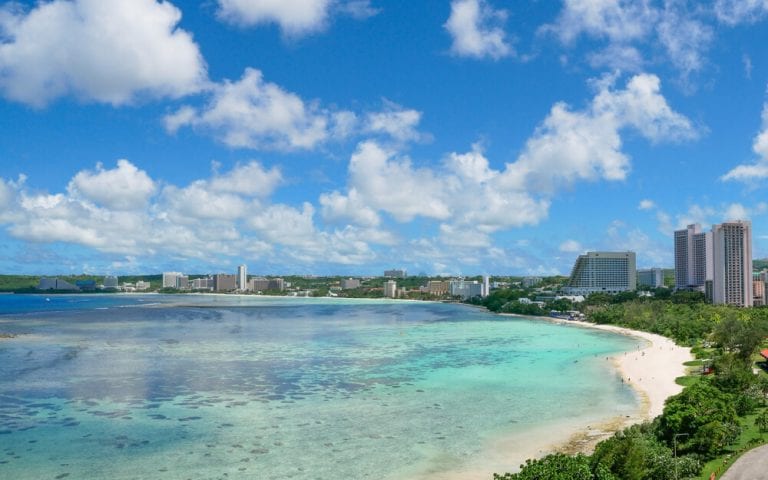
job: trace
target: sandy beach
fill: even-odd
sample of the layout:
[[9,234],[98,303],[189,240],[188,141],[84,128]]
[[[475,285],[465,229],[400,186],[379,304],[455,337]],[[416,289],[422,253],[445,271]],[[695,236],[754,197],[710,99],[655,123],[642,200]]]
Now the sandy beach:
[[693,358],[689,348],[676,345],[672,340],[662,336],[611,325],[601,325],[580,321],[567,321],[541,318],[577,328],[590,328],[613,332],[638,339],[637,348],[608,357],[618,371],[624,381],[633,387],[640,398],[640,407],[634,416],[605,418],[588,425],[572,423],[558,424],[556,431],[549,425],[524,434],[495,439],[482,454],[457,468],[446,471],[446,465],[415,475],[412,480],[488,480],[494,473],[516,472],[527,458],[541,457],[553,452],[576,453],[590,453],[598,442],[607,438],[627,426],[649,420],[661,414],[667,398],[681,392],[683,387],[676,383],[675,379],[686,374],[684,363]]

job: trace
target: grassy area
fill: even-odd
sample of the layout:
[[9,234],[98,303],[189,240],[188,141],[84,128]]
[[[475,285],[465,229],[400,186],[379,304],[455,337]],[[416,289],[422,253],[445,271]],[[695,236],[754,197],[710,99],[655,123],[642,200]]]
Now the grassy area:
[[679,377],[675,379],[675,382],[679,385],[684,386],[682,387],[687,387],[695,383],[700,380],[700,375],[686,375],[688,376]]
[[709,480],[712,472],[716,474],[715,478],[719,478],[735,460],[748,451],[758,446],[768,442],[768,433],[761,434],[755,424],[755,419],[765,409],[760,409],[754,414],[746,416],[740,419],[740,423],[743,429],[737,441],[726,449],[725,453],[705,464],[699,479],[704,480]]

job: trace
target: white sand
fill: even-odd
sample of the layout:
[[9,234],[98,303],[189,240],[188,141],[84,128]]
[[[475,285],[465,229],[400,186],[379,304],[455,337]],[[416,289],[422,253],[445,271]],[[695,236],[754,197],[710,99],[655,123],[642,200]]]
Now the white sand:
[[673,341],[663,336],[610,325],[598,325],[586,322],[556,320],[567,325],[610,331],[640,339],[637,349],[615,355],[611,358],[624,380],[636,390],[641,399],[640,409],[635,416],[625,417],[604,418],[589,425],[570,423],[558,424],[556,431],[549,427],[544,427],[499,439],[494,439],[481,454],[459,466],[451,466],[439,463],[432,468],[409,477],[415,480],[489,480],[494,472],[499,473],[519,471],[519,467],[527,458],[542,457],[552,452],[590,453],[598,442],[609,437],[615,432],[633,424],[651,419],[663,413],[665,399],[682,391],[682,387],[676,383],[675,379],[686,374],[686,368],[683,363],[692,359],[689,348],[677,346]]

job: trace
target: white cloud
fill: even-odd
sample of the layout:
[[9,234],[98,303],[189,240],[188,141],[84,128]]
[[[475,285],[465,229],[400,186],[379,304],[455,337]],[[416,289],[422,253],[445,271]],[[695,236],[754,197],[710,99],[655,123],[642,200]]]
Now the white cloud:
[[383,110],[379,112],[371,112],[366,115],[366,121],[364,127],[364,131],[368,133],[389,135],[396,141],[401,142],[418,141],[426,137],[417,131],[417,127],[421,119],[422,113],[413,109],[406,109],[389,101],[385,101]]
[[734,180],[745,182],[753,182],[760,179],[768,178],[768,103],[765,103],[762,111],[762,123],[761,130],[754,139],[753,144],[753,150],[758,156],[756,163],[738,165],[720,178],[725,181]]
[[38,4],[29,11],[21,11],[15,2],[0,8],[0,91],[9,99],[41,107],[59,97],[71,94],[84,101],[93,101],[118,105],[130,103],[145,95],[149,97],[178,97],[199,91],[207,81],[206,67],[197,45],[189,33],[177,27],[182,13],[170,3],[151,0],[55,0]]
[[277,23],[286,35],[295,36],[314,32],[323,29],[328,17],[331,0],[218,0],[220,18],[230,23],[245,26],[250,26],[267,23]]
[[751,23],[762,19],[768,12],[768,0],[716,0],[714,8],[719,21],[732,26],[741,23]]
[[561,252],[572,253],[580,253],[584,251],[584,249],[580,243],[575,240],[569,239],[560,244],[559,249]]
[[228,23],[245,27],[274,23],[278,25],[283,33],[289,37],[298,37],[324,30],[334,12],[347,15],[360,20],[368,18],[377,14],[379,10],[371,6],[370,0],[217,0],[219,5],[218,14],[219,18]]
[[140,170],[125,158],[117,161],[117,168],[110,170],[105,170],[101,164],[97,164],[95,172],[85,170],[76,174],[69,184],[68,189],[69,193],[74,196],[81,195],[85,198],[94,202],[99,205],[118,210],[130,210],[143,209],[156,190],[156,185],[144,170]]
[[738,203],[731,203],[726,209],[723,216],[724,221],[741,220],[749,220],[751,217],[751,213],[749,209],[743,205]]
[[478,144],[470,152],[448,154],[441,165],[426,167],[415,166],[411,159],[374,141],[362,141],[350,159],[347,193],[336,191],[321,198],[324,219],[351,219],[359,225],[378,225],[380,213],[386,213],[399,222],[408,222],[418,217],[439,221],[440,242],[453,242],[457,232],[475,231],[471,241],[478,246],[488,244],[488,235],[500,230],[535,224],[546,218],[552,198],[562,189],[582,180],[598,180],[619,181],[625,179],[630,167],[630,160],[621,150],[621,130],[633,129],[653,142],[689,138],[696,134],[689,121],[669,107],[661,93],[658,79],[651,75],[637,75],[629,80],[625,89],[614,89],[614,79],[604,79],[596,84],[598,91],[590,105],[582,111],[574,111],[564,104],[557,104],[529,140],[518,159],[500,169],[493,168]]
[[452,0],[451,5],[451,14],[444,27],[452,37],[451,51],[454,55],[478,58],[489,57],[493,59],[497,59],[514,54],[507,40],[503,25],[507,17],[507,11],[493,9],[486,0]]
[[665,140],[681,140],[694,137],[696,132],[688,119],[672,110],[660,92],[660,81],[655,75],[641,74],[631,78],[624,90],[614,90],[612,81],[600,82],[600,89],[589,107],[583,111],[572,112],[564,103],[557,103],[529,141],[517,162],[508,165],[504,182],[519,189],[530,188],[552,194],[558,187],[570,185],[577,180],[624,180],[630,168],[629,158],[621,151],[620,131],[631,127],[653,142]]
[[668,2],[657,26],[658,40],[665,49],[670,60],[681,73],[686,82],[689,75],[702,69],[705,63],[704,52],[712,41],[712,29],[700,21],[692,17],[690,12],[681,11],[675,2]]
[[313,103],[307,104],[298,95],[284,90],[275,84],[264,81],[260,71],[248,67],[239,82],[226,81],[213,87],[211,100],[200,110],[186,105],[176,112],[165,117],[165,127],[171,134],[185,125],[211,132],[228,146],[260,149],[276,149],[280,150],[311,149],[329,137],[327,112],[322,111]]
[[653,57],[643,58],[638,47],[650,46],[654,50],[661,50],[665,52],[664,58],[675,66],[681,74],[681,80],[687,85],[690,75],[703,69],[706,63],[704,55],[712,40],[712,27],[704,22],[709,19],[703,10],[684,1],[666,0],[661,7],[648,0],[566,0],[556,22],[540,27],[540,33],[554,34],[565,45],[572,46],[582,35],[603,44],[587,55],[588,62],[595,68],[607,67],[627,71],[639,71],[646,64],[657,59]]
[[234,168],[225,174],[216,174],[210,181],[211,188],[215,191],[235,193],[247,196],[259,197],[261,198],[270,196],[277,187],[283,183],[283,177],[279,168],[275,167],[267,170],[258,162],[253,161],[246,164],[238,165]]
[[555,24],[544,26],[542,31],[555,33],[563,43],[571,43],[583,34],[599,38],[604,38],[616,42],[626,42],[641,39],[647,36],[658,15],[657,11],[649,5],[647,0],[636,1],[626,0],[566,0]]
[[322,208],[322,215],[325,220],[331,222],[340,222],[349,221],[358,226],[373,227],[378,226],[380,222],[380,217],[373,208],[366,206],[356,189],[352,188],[346,196],[336,191],[329,193],[325,193],[320,196],[319,202]]
[[656,207],[655,202],[649,199],[642,199],[638,205],[638,209],[643,210],[651,210],[655,208]]

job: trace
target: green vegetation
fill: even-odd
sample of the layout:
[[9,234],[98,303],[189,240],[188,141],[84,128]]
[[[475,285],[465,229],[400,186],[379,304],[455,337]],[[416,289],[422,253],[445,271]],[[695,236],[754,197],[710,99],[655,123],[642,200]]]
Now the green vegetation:
[[[493,475],[496,480],[552,480],[564,478],[599,480],[667,480],[673,478],[708,478],[712,472],[718,477],[738,455],[768,439],[768,408],[766,400],[768,393],[768,365],[761,362],[758,374],[752,372],[760,358],[757,352],[768,336],[768,308],[743,309],[705,304],[700,294],[690,292],[668,293],[653,298],[639,297],[628,294],[619,296],[595,295],[589,297],[582,305],[589,320],[596,323],[613,324],[663,335],[675,339],[678,343],[690,346],[697,359],[687,363],[692,373],[677,380],[684,388],[683,392],[667,400],[663,414],[652,421],[629,427],[597,445],[592,456],[557,454],[527,462],[517,474]],[[497,292],[493,305],[503,312],[520,292]],[[712,374],[702,376],[704,369]]]

